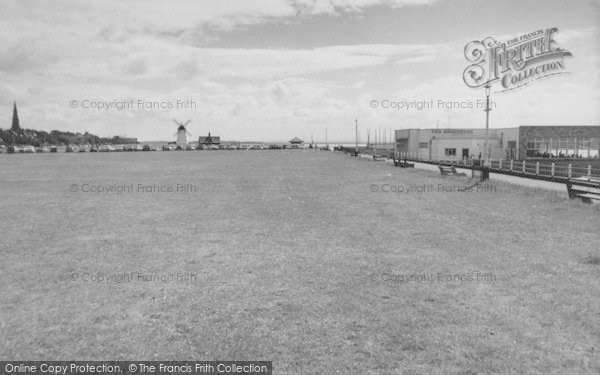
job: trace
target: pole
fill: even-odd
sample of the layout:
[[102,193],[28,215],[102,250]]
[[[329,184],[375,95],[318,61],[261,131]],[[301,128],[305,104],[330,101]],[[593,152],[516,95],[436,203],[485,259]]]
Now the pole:
[[358,153],[358,123],[356,118],[355,121],[355,130],[356,134],[355,149],[355,154],[357,157]]
[[485,166],[487,163],[489,155],[488,147],[489,139],[489,113],[491,109],[490,110],[489,102],[490,90],[491,88],[488,81],[485,87],[486,99],[486,110],[485,108],[486,116],[485,141],[484,144],[484,156],[483,165]]

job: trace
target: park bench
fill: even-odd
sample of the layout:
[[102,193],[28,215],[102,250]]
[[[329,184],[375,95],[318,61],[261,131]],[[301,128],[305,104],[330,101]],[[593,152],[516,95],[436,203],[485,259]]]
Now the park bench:
[[457,171],[455,167],[451,165],[439,165],[440,172],[442,176],[449,175],[467,177],[466,173],[462,173]]
[[439,165],[439,168],[441,175],[456,175],[458,174],[454,166]]
[[573,199],[578,198],[587,203],[591,203],[595,200],[600,200],[600,180],[596,179],[592,179],[587,177],[581,177],[577,178],[572,178],[567,181],[567,189],[569,196],[569,198]]
[[396,167],[409,168],[414,168],[414,163],[410,163],[405,159],[395,159],[394,157],[394,164]]

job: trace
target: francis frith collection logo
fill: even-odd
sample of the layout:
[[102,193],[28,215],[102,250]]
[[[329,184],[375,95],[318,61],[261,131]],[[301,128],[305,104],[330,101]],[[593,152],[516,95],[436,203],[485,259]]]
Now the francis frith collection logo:
[[506,91],[522,87],[536,80],[552,76],[567,74],[564,58],[573,56],[569,51],[559,48],[552,35],[557,32],[557,27],[539,30],[518,36],[505,42],[500,42],[491,37],[486,38],[481,41],[473,41],[466,45],[464,52],[466,59],[472,64],[467,67],[463,74],[463,80],[470,87],[476,88],[498,81],[501,87],[501,91]]

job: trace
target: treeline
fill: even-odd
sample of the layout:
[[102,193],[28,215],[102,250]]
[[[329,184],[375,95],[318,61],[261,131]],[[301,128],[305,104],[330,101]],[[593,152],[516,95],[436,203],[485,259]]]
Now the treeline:
[[87,144],[96,145],[102,144],[121,143],[125,140],[133,140],[130,138],[122,138],[117,136],[110,138],[101,138],[95,135],[86,132],[82,134],[80,133],[65,132],[56,130],[49,132],[25,129],[13,130],[9,129],[5,130],[0,130],[0,137],[1,143],[8,145],[32,145],[38,147],[46,145],[83,145]]

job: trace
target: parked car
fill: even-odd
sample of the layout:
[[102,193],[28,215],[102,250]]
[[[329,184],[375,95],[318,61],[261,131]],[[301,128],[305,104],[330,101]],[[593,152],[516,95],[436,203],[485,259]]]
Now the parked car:
[[74,152],[78,152],[79,150],[77,146],[71,145],[67,145],[65,152],[69,153]]
[[0,145],[0,153],[6,153],[7,151],[7,150],[6,146],[2,145]]
[[143,146],[139,144],[135,145],[133,145],[133,151],[143,151]]
[[91,146],[89,150],[89,152],[98,152],[98,147],[96,146]]
[[147,144],[142,146],[142,151],[156,151],[156,149],[155,148]]
[[98,151],[101,152],[114,152],[115,150],[115,148],[113,146],[109,145],[101,145]]
[[58,151],[58,147],[56,146],[51,146],[50,148],[50,152],[53,153],[57,153]]

